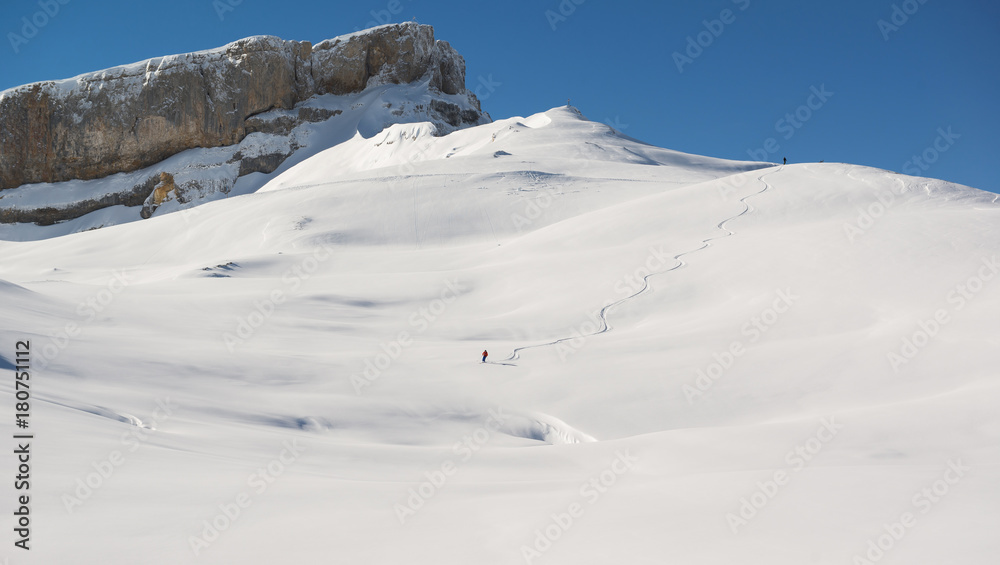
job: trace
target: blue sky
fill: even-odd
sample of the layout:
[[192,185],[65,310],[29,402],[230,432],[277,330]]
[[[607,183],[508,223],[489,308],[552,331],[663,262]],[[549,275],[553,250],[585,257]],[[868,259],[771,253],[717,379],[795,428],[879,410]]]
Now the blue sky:
[[821,2],[794,0],[702,0],[683,2],[610,2],[602,0],[515,0],[506,2],[386,0],[276,2],[272,0],[176,0],[168,3],[131,0],[6,0],[0,8],[0,89],[40,80],[60,78],[156,56],[212,48],[249,35],[269,34],[288,39],[317,41],[384,22],[416,20],[435,27],[437,38],[447,40],[467,58],[467,86],[481,95],[484,109],[497,119],[543,111],[571,100],[589,119],[609,123],[632,137],[670,149],[734,159],[847,162],[944,179],[1000,193],[995,163],[1000,152],[1000,3],[990,0],[844,0]]

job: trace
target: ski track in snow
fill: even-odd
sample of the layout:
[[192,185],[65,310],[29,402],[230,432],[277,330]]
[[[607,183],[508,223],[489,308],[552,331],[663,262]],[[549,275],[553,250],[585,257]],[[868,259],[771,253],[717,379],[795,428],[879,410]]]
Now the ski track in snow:
[[[32,396],[35,402],[44,402],[56,406],[89,414],[95,416],[119,422],[142,429],[155,430],[155,422],[151,423],[145,422],[138,417],[126,412],[121,412],[102,406],[56,398],[36,394]],[[0,370],[10,363],[0,356]],[[13,389],[7,391],[8,387],[3,387],[3,392],[14,395]],[[13,365],[9,365],[12,370]]]
[[[1000,194],[997,194],[991,202],[990,204],[992,205],[996,205],[997,204],[997,200],[1000,199]],[[976,210],[991,210],[995,211],[997,209],[995,208],[973,208]]]
[[78,402],[59,401],[46,398],[40,398],[36,397],[37,400],[70,409],[76,410],[123,423],[139,428],[150,429],[155,429],[150,425],[145,423],[139,418],[133,415],[123,412],[118,412],[101,406],[78,403]]
[[[672,257],[678,263],[668,269],[647,275],[643,279],[643,287],[632,295],[625,297],[603,307],[600,312],[601,326],[598,330],[589,334],[566,337],[545,343],[518,347],[503,361],[520,360],[520,352],[525,350],[553,346],[566,341],[590,337],[608,332],[612,329],[607,318],[608,314],[612,309],[645,293],[649,290],[649,279],[654,276],[665,274],[676,270],[686,265],[682,258],[710,247],[712,241],[732,236],[735,232],[725,227],[727,223],[745,215],[752,211],[753,207],[746,201],[750,198],[762,194],[772,187],[765,181],[763,177],[782,171],[783,165],[778,165],[777,169],[764,173],[756,179],[765,185],[763,189],[739,199],[745,208],[739,213],[724,220],[717,224],[717,229],[724,230],[725,234],[704,239],[699,247],[678,254]],[[508,365],[517,365],[504,363]]]

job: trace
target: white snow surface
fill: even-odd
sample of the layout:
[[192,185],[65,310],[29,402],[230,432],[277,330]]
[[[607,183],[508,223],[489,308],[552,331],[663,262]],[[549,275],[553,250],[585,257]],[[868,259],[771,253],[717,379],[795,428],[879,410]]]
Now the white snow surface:
[[[246,136],[239,144],[221,147],[189,149],[143,169],[97,179],[28,184],[1,192],[0,199],[4,207],[32,210],[48,207],[65,207],[84,200],[98,200],[108,195],[125,193],[162,172],[172,173],[177,187],[189,182],[202,188],[187,190],[187,202],[181,204],[172,193],[156,211],[156,215],[188,210],[210,201],[253,192],[289,168],[322,150],[357,136],[367,138],[377,135],[389,124],[415,122],[424,124],[420,131],[442,134],[456,128],[444,123],[433,125],[427,122],[430,100],[437,99],[453,103],[464,109],[470,106],[465,95],[450,95],[430,91],[428,80],[402,85],[373,85],[358,94],[313,96],[289,110],[277,109],[256,116],[259,120],[270,121],[295,117],[301,109],[313,109],[339,113],[324,121],[303,123],[284,135],[255,132]],[[140,207],[109,206],[77,218],[46,226],[27,224],[0,224],[0,240],[36,240],[96,229],[140,220]],[[291,154],[272,174],[253,173],[239,177],[239,162],[233,158],[238,151],[243,157],[256,157],[276,153],[287,154],[293,150]]]
[[[35,241],[0,241],[0,387],[8,439],[14,432],[14,342],[31,341],[31,552],[12,547],[13,512],[0,517],[10,563],[805,564],[989,564],[1000,554],[1000,424],[998,402],[1000,211],[994,195],[963,186],[847,164],[768,165],[697,157],[642,144],[564,107],[433,137],[430,124],[403,124],[351,138],[282,169],[259,190],[151,219]],[[0,457],[9,503],[16,461],[10,438]]]

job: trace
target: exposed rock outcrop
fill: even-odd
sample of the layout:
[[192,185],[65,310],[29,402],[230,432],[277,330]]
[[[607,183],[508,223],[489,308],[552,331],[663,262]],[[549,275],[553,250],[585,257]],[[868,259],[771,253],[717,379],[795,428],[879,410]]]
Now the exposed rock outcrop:
[[147,218],[151,217],[156,208],[169,198],[172,191],[177,197],[177,188],[175,184],[173,175],[166,172],[161,172],[159,176],[159,182],[144,202],[140,214],[142,218]]
[[[470,103],[463,109],[450,102],[436,101],[434,108],[452,128],[486,121],[474,96],[465,89],[464,60],[447,42],[435,41],[432,27],[409,23],[385,26],[321,42],[313,47],[309,42],[287,41],[268,36],[249,37],[215,50],[163,57],[64,80],[32,84],[0,92],[0,191],[29,183],[55,183],[72,179],[92,179],[142,169],[190,148],[236,145],[252,132],[287,132],[304,122],[330,118],[313,109],[301,109],[297,118],[285,117],[285,123],[255,121],[254,116],[276,109],[289,109],[317,94],[353,94],[373,85],[409,83],[426,79],[433,90],[449,95],[464,94]],[[279,162],[276,154],[252,157],[238,166],[241,173],[274,170]]]

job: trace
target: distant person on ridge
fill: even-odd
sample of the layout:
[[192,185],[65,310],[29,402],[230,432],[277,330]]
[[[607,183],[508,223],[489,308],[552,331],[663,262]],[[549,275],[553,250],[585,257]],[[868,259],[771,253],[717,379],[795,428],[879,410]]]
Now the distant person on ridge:
[[485,349],[482,354],[482,362],[485,363],[488,355],[488,353]]
[[787,164],[787,158],[783,158],[783,165],[786,164]]

